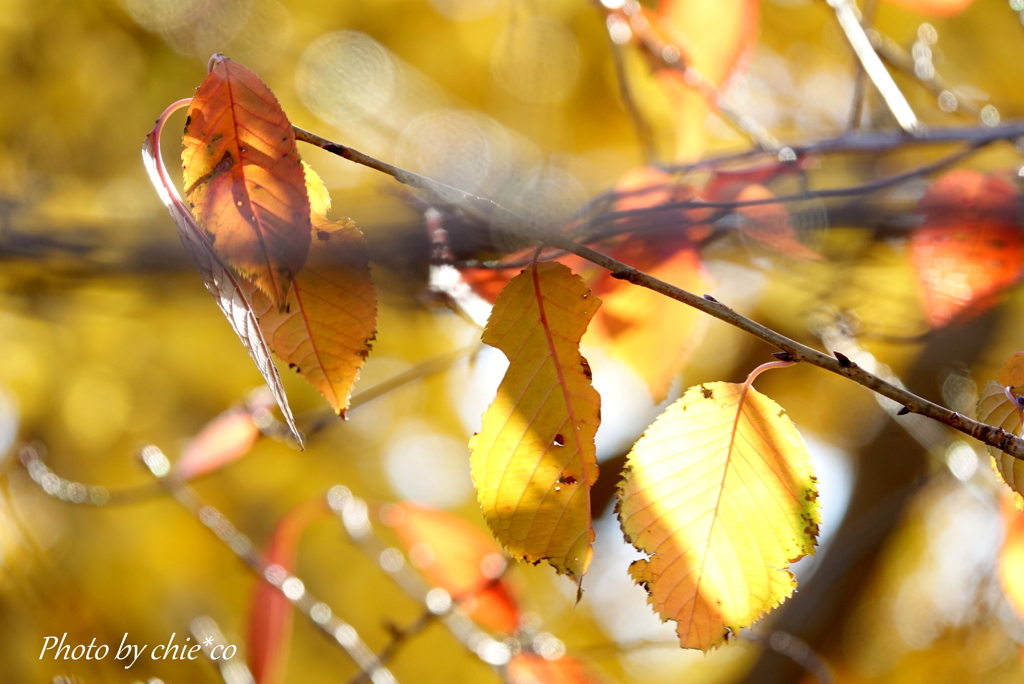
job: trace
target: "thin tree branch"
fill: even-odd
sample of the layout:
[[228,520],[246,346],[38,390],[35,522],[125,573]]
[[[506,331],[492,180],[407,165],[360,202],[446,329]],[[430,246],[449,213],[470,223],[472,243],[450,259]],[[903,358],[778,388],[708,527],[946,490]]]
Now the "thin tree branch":
[[167,475],[169,463],[156,447],[148,446],[142,450],[142,461],[171,496],[196,519],[208,528],[250,568],[258,575],[261,581],[267,581],[279,591],[322,632],[345,651],[361,671],[369,673],[374,684],[397,684],[395,677],[376,657],[359,635],[353,626],[337,617],[328,605],[311,595],[301,580],[281,567],[268,561],[253,545],[247,536],[239,532],[235,527],[219,510],[203,501],[194,489],[180,479]]
[[619,89],[621,102],[629,115],[634,127],[645,163],[650,164],[656,160],[656,154],[653,133],[650,125],[638,107],[632,93],[628,78],[625,60],[626,56],[622,47],[609,33],[608,38],[612,60]]
[[389,173],[402,182],[436,193],[444,202],[458,196],[465,199],[465,208],[475,213],[485,210],[479,218],[491,218],[497,228],[508,228],[515,234],[529,237],[547,246],[570,252],[610,271],[613,277],[650,289],[699,310],[750,334],[782,351],[788,359],[805,362],[849,379],[904,406],[910,412],[931,418],[1003,451],[1016,458],[1024,460],[1024,440],[1000,428],[975,421],[896,386],[866,371],[843,355],[831,356],[810,348],[742,315],[707,295],[702,297],[660,280],[561,234],[544,230],[539,226],[493,202],[381,162],[349,148],[297,129],[296,138],[315,144],[350,160],[367,159],[370,167]]
[[883,60],[907,75],[912,77],[928,89],[931,93],[940,98],[947,94],[954,99],[956,106],[955,111],[977,118],[981,117],[981,108],[971,100],[958,91],[944,79],[932,67],[930,75],[921,73],[912,55],[908,53],[893,40],[875,30],[867,30],[867,35],[874,49]]
[[878,90],[889,109],[902,129],[907,133],[915,135],[923,128],[913,111],[872,46],[857,14],[855,7],[850,0],[826,0],[833,9],[838,22],[866,73]]
[[[858,59],[856,66],[854,81],[854,89],[847,128],[849,130],[855,130],[860,127],[865,99],[865,79],[866,73],[862,64]],[[863,12],[862,24],[867,30],[873,21],[878,0],[866,0]]]

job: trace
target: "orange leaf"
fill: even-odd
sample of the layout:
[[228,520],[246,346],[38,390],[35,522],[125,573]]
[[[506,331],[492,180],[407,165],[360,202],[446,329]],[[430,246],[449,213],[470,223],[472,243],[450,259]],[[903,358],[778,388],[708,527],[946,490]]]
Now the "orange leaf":
[[592,554],[593,531],[590,513],[590,488],[598,477],[594,438],[599,422],[600,397],[591,385],[589,367],[579,352],[579,342],[601,301],[591,295],[583,280],[562,264],[550,262],[531,265],[507,285],[497,300],[483,334],[483,341],[502,350],[511,362],[495,398],[485,414],[481,431],[470,440],[472,475],[485,519],[499,541],[517,558],[533,562],[544,560],[579,584],[588,567]]
[[629,569],[635,581],[649,591],[649,601],[662,618],[676,621],[682,647],[711,650],[791,595],[796,582],[786,566],[813,551],[819,522],[816,487],[807,449],[791,421],[776,403],[748,386],[720,382],[692,387],[650,426],[629,454],[620,490],[619,518],[626,537],[651,558],[637,561]]
[[[700,312],[647,289],[609,277],[607,281],[610,289],[595,287],[604,303],[590,328],[587,341],[607,348],[609,355],[620,360],[630,367],[645,381],[656,404],[664,400],[673,380],[703,336],[705,325]],[[650,275],[692,292],[701,292],[707,290],[707,283],[701,272],[699,255],[695,249],[683,248],[672,254],[664,255],[662,261],[647,270]]]
[[506,583],[499,578],[506,565],[504,554],[488,534],[455,515],[410,502],[403,502],[389,507],[385,522],[397,532],[413,563],[423,574],[430,583],[448,592],[476,622],[490,630],[511,635],[519,628],[519,611]]
[[676,146],[676,160],[689,161],[698,159],[706,144],[705,120],[711,108],[707,98],[717,96],[713,91],[722,88],[732,73],[736,70],[743,55],[752,48],[756,39],[759,14],[759,0],[662,0],[657,11],[661,26],[670,42],[678,46],[688,67],[698,72],[705,85],[713,92],[699,92],[686,82],[682,74],[674,70],[664,70],[658,73],[658,79],[672,103],[675,114]]
[[924,290],[924,304],[927,321],[933,327],[941,327],[956,318],[967,318],[981,313],[996,303],[1002,291],[1017,283],[1024,272],[1024,244],[1018,224],[1018,193],[1012,184],[1000,178],[988,177],[973,171],[959,170],[948,173],[933,184],[920,201],[919,210],[926,218],[912,235],[910,241],[911,258]]
[[174,464],[173,471],[176,476],[187,481],[216,470],[240,458],[249,452],[260,435],[260,431],[253,420],[252,413],[247,409],[239,407],[223,412],[205,426],[190,442],[179,458]]
[[303,173],[291,125],[270,89],[252,72],[219,54],[211,57],[209,74],[199,87],[189,109],[183,140],[184,193],[191,203],[197,222],[210,236],[217,253],[234,269],[249,278],[280,307],[284,306],[290,282],[304,264],[310,244],[310,208]]
[[150,179],[175,222],[179,238],[200,274],[205,285],[254,362],[274,397],[297,443],[302,447],[302,437],[297,428],[275,365],[248,297],[251,292],[251,286],[226,267],[180,197],[165,168],[159,146],[160,134],[168,116],[187,101],[182,101],[167,108],[145,140],[143,147],[143,161]]
[[890,3],[904,8],[913,11],[940,17],[946,17],[958,14],[966,9],[972,4],[973,0],[886,0]]
[[527,651],[521,651],[512,658],[507,667],[507,675],[511,684],[600,684],[600,680],[587,670],[582,663],[570,657],[564,656],[555,660],[549,660],[535,653]]
[[294,368],[327,398],[333,409],[343,418],[349,403],[350,394],[371,347],[375,332],[377,309],[376,294],[371,280],[365,239],[354,223],[344,220],[330,221],[325,218],[331,201],[319,177],[307,166],[309,193],[313,203],[313,241],[305,265],[295,276],[282,311],[275,308],[266,296],[259,292],[253,294],[253,302],[264,335],[279,358]]
[[[741,219],[739,229],[742,234],[755,240],[774,251],[798,259],[806,261],[820,260],[821,256],[801,243],[791,223],[791,217],[787,208],[781,203],[767,203],[755,205],[736,207],[736,213]],[[776,196],[763,185],[738,183],[720,187],[709,198],[716,201],[743,202],[772,199]]]
[[[293,615],[292,603],[279,589],[265,580],[259,580],[251,606],[248,636],[248,663],[256,684],[276,684],[283,681],[292,629]],[[285,514],[279,522],[264,553],[269,563],[278,565],[289,573],[293,573],[296,567],[297,549],[301,534],[309,524],[332,514],[323,496],[299,504]]]
[[998,576],[1007,598],[1019,617],[1024,618],[1024,514],[1014,504],[1015,497],[1008,492],[1001,499],[1001,512],[1005,528],[1005,537],[998,561]]

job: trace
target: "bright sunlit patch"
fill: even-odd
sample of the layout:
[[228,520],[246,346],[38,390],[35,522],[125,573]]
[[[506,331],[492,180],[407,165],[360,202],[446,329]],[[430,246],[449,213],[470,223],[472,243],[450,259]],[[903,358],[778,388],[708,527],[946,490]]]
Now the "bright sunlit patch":
[[399,423],[393,431],[384,451],[384,467],[390,484],[400,498],[418,501],[439,508],[452,508],[461,504],[472,495],[473,490],[469,472],[467,443],[451,435],[437,432],[428,424],[418,419],[410,418]]

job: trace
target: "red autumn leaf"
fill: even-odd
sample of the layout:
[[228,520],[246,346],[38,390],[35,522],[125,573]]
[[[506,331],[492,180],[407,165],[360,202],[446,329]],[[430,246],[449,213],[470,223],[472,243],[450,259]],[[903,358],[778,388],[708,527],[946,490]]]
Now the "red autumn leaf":
[[[251,606],[248,635],[248,665],[257,684],[277,684],[283,681],[293,623],[293,608],[290,600],[282,594],[281,590],[262,579],[257,585]],[[298,543],[302,533],[309,524],[330,515],[331,511],[324,498],[319,497],[299,504],[283,516],[276,527],[272,537],[265,550],[265,557],[272,564],[278,565],[290,574],[295,571]]]
[[737,68],[742,58],[753,46],[756,39],[759,14],[759,0],[662,0],[657,11],[660,27],[668,40],[679,48],[684,62],[692,71],[688,80],[680,71],[666,69],[658,72],[658,79],[667,94],[675,112],[676,159],[688,162],[699,157],[706,144],[705,121],[717,94]]
[[946,17],[958,14],[965,10],[972,4],[974,0],[886,0],[890,3],[912,11],[939,17]]
[[256,283],[279,307],[283,307],[292,278],[303,268],[310,243],[310,203],[306,191],[304,174],[291,125],[270,89],[252,72],[219,54],[211,57],[209,74],[199,87],[189,109],[183,140],[184,193],[191,203],[197,223],[210,235],[214,248],[227,264]]
[[596,677],[579,661],[566,655],[554,660],[547,659],[538,654],[523,650],[512,658],[507,667],[507,675],[511,684],[600,684],[601,680]]
[[[735,210],[740,219],[739,229],[742,234],[777,252],[803,261],[820,260],[821,256],[801,243],[791,223],[791,216],[787,208],[781,203],[766,203],[739,207]],[[712,201],[743,202],[773,199],[775,195],[762,184],[722,183],[707,194]]]
[[402,502],[389,507],[385,522],[396,531],[412,562],[423,574],[430,583],[448,592],[477,623],[494,632],[514,634],[519,626],[519,609],[506,583],[500,576],[505,566],[505,556],[490,535],[457,516],[412,502]]
[[1019,194],[1010,181],[968,170],[957,170],[944,175],[931,186],[920,201],[918,209],[924,216],[924,221],[910,237],[910,251],[913,264],[924,289],[924,305],[927,322],[933,327],[941,327],[956,318],[968,318],[979,314],[994,305],[1003,291],[1018,282],[1024,270],[1024,242],[1019,225]]
[[160,135],[168,116],[189,102],[185,100],[169,106],[162,114],[151,132],[147,135],[142,149],[144,164],[151,181],[175,222],[179,238],[200,274],[205,285],[254,362],[274,397],[297,443],[302,447],[302,437],[296,425],[277,370],[248,297],[251,287],[224,264],[212,246],[206,234],[199,227],[169,177],[160,152]]

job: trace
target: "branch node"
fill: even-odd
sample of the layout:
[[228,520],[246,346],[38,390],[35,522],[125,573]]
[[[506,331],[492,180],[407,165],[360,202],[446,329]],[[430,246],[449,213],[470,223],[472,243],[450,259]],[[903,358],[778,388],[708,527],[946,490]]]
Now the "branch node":
[[706,300],[711,302],[718,303],[718,300],[712,296],[708,294],[704,294],[703,297]]
[[911,409],[906,406],[902,406],[897,412],[896,416],[901,416],[906,415],[911,413]]
[[853,368],[857,366],[857,364],[851,360],[844,354],[835,350],[833,353],[835,357],[839,362],[840,366],[844,368]]
[[633,281],[634,272],[630,270],[620,270],[611,272],[611,277],[621,280]]
[[[784,351],[772,353],[772,357],[773,356],[781,361],[788,362],[796,362],[797,360],[790,352]],[[707,297],[707,295],[704,296]]]

